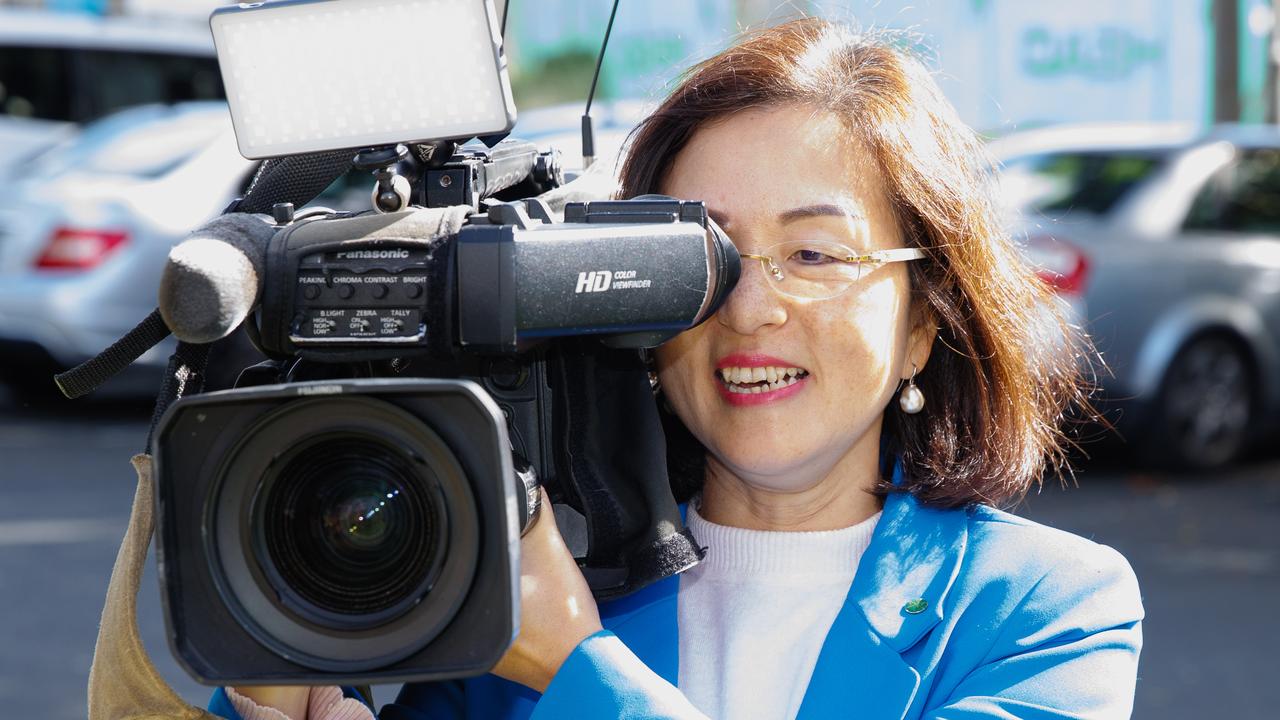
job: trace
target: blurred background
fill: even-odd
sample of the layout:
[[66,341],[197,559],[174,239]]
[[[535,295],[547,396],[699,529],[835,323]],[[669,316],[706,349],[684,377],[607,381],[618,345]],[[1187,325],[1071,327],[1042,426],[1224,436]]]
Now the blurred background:
[[[1135,718],[1275,718],[1280,696],[1272,647],[1280,637],[1280,391],[1280,149],[1277,0],[895,0],[863,1],[651,0],[620,5],[593,107],[601,155],[618,152],[627,133],[687,66],[725,46],[739,31],[810,13],[900,32],[898,40],[926,59],[961,116],[987,139],[1009,227],[1040,274],[1096,343],[1108,369],[1098,374],[1098,404],[1117,431],[1085,426],[1074,485],[1049,480],[1016,511],[1116,547],[1130,559],[1142,584],[1147,616]],[[256,166],[236,153],[206,20],[215,3],[200,0],[0,0],[0,609],[0,716],[81,718],[100,605],[134,490],[128,456],[142,449],[159,372],[172,346],[160,346],[90,400],[61,401],[49,377],[106,347],[154,308],[159,271],[169,247],[241,194]],[[513,0],[505,34],[519,116],[516,135],[561,148],[570,166],[581,157],[578,122],[611,6],[606,0]],[[202,706],[208,695],[169,658],[153,563],[139,597],[142,633],[162,674],[190,701]],[[366,207],[370,184],[348,175],[318,201],[332,207]]]

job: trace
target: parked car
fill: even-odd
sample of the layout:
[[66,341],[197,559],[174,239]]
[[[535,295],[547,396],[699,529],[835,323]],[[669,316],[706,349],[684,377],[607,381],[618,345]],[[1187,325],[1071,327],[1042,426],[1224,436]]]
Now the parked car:
[[1275,429],[1280,418],[1280,129],[1257,126],[1220,126],[1206,132],[1182,126],[1110,125],[1059,127],[1021,133],[991,143],[990,150],[999,162],[1002,190],[1016,216],[1013,225],[1040,257],[1051,258],[1056,268],[1048,275],[1065,294],[1079,296],[1089,332],[1113,374],[1099,377],[1103,407],[1120,411],[1109,416],[1148,459],[1173,468],[1204,469],[1232,462]]
[[201,23],[122,17],[103,17],[0,7],[0,172],[74,132],[77,126],[127,106],[150,103],[223,98],[224,94],[209,29]]
[[[83,131],[25,163],[19,179],[0,190],[0,371],[20,395],[38,396],[55,392],[49,375],[94,356],[155,309],[160,272],[170,247],[203,222],[220,212],[248,183],[254,166],[237,152],[225,103],[215,101],[143,106],[121,111],[84,127]],[[173,345],[167,343],[144,355],[139,364],[115,386],[123,390],[141,382],[150,393]]]

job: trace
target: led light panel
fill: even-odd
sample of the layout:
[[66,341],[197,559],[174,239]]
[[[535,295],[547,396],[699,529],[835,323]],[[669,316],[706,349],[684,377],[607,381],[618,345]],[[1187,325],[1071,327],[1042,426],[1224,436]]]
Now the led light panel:
[[515,122],[515,109],[492,0],[286,0],[216,9],[210,22],[240,153],[250,159],[423,140],[461,138],[507,132]]

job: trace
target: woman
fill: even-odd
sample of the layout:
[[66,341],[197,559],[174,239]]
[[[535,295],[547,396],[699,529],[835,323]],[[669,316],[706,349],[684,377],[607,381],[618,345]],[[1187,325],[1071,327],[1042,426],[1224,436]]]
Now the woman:
[[[812,18],[767,30],[699,65],[636,133],[622,174],[625,197],[651,191],[703,200],[743,254],[743,278],[714,318],[657,349],[655,357],[664,403],[683,426],[671,438],[672,467],[690,481],[689,528],[708,549],[703,565],[623,600],[598,608],[546,512],[523,543],[522,632],[493,674],[460,684],[409,685],[382,718],[776,718],[969,718],[1128,717],[1132,704],[1143,613],[1133,573],[1115,551],[992,509],[1020,498],[1048,465],[1062,465],[1061,419],[1072,404],[1084,405],[1077,374],[1081,347],[1046,288],[1022,266],[1016,249],[1000,231],[985,183],[980,148],[921,65],[884,41]],[[335,689],[245,688],[215,695],[213,708],[229,717],[280,708],[294,718],[369,717],[367,708]]]

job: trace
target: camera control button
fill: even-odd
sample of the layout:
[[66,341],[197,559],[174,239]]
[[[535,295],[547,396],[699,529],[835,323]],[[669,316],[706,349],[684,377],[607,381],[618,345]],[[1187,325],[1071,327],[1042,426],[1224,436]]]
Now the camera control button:
[[388,294],[388,287],[383,284],[377,284],[372,287],[372,294],[375,299],[384,299]]
[[305,298],[309,300],[315,300],[321,295],[321,288],[317,285],[312,284],[304,287],[303,293]]
[[421,297],[423,293],[423,287],[418,284],[408,284],[405,288],[406,295],[411,299],[417,299]]
[[353,297],[355,290],[353,286],[349,284],[341,284],[337,286],[338,295],[342,299],[349,299]]

